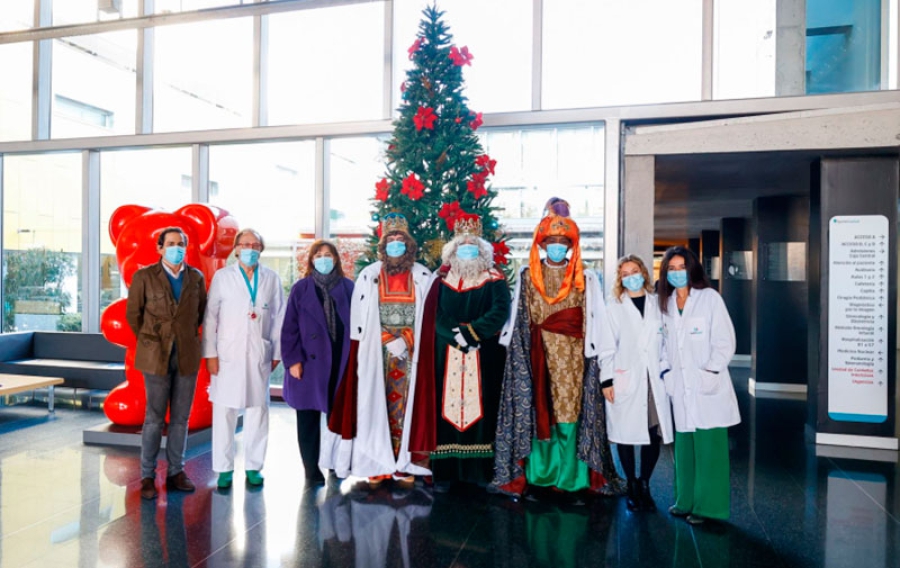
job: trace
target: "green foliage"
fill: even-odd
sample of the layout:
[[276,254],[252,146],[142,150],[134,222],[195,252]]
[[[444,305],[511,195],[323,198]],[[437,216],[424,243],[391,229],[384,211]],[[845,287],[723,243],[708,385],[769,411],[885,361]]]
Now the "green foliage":
[[3,315],[3,331],[15,331],[15,302],[25,300],[55,304],[53,312],[62,314],[71,302],[71,297],[63,288],[65,279],[74,274],[75,264],[70,255],[61,251],[54,251],[44,248],[36,248],[19,251],[6,251],[6,264],[3,283],[5,308]]
[[[442,20],[443,14],[434,7],[424,9],[415,43],[409,50],[415,66],[407,72],[403,88],[403,99],[386,152],[386,171],[373,200],[373,220],[378,221],[388,212],[400,212],[406,216],[413,237],[419,245],[419,261],[434,270],[440,263],[440,248],[453,237],[451,212],[449,228],[446,214],[453,211],[477,214],[482,222],[485,240],[499,244],[506,239],[500,230],[492,203],[496,196],[487,179],[492,168],[475,132],[481,120],[480,115],[470,110],[464,93],[463,68],[466,64],[459,54],[464,48],[455,46],[448,27]],[[377,260],[377,230],[368,238],[368,247],[357,262],[359,268]],[[420,198],[415,192],[404,191],[404,181],[413,174],[424,187]],[[416,118],[433,114],[433,123],[417,124]]]

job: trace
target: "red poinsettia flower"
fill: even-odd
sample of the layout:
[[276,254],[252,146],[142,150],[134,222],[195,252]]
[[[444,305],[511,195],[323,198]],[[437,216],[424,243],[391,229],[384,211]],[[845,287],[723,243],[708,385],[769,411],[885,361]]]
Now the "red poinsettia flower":
[[408,50],[409,58],[411,61],[414,57],[414,54],[418,51],[421,46],[423,42],[423,38],[419,37],[415,41]]
[[401,190],[401,193],[405,195],[412,200],[419,200],[424,194],[424,186],[418,177],[415,173],[411,173],[404,179]]
[[443,204],[438,214],[439,217],[445,220],[448,230],[452,231],[458,218],[466,212],[460,208],[459,201],[454,201],[452,202]]
[[473,130],[477,130],[483,123],[482,117],[482,113],[474,113],[474,119],[470,122],[470,126]]
[[406,91],[407,87],[407,83],[405,82],[406,81],[402,82],[400,87],[401,93],[404,93]]
[[475,199],[479,199],[487,195],[487,191],[484,185],[484,180],[474,180],[467,182],[467,190],[472,193]]
[[482,168],[486,171],[493,175],[494,175],[495,171],[496,160],[491,159],[489,155],[484,154],[477,157],[475,161],[476,165]]
[[432,107],[420,107],[413,119],[417,131],[419,131],[423,128],[430,130],[434,129],[434,122],[436,121],[437,117]]
[[471,66],[471,61],[474,57],[469,51],[467,45],[459,49],[455,46],[453,46],[450,51],[449,56],[453,63],[458,66],[469,65]]
[[496,242],[492,244],[494,255],[494,260],[495,264],[508,264],[509,260],[507,258],[510,252],[510,250],[505,242]]
[[376,183],[376,192],[375,199],[382,201],[386,201],[389,195],[390,183],[386,178],[382,178],[379,182]]

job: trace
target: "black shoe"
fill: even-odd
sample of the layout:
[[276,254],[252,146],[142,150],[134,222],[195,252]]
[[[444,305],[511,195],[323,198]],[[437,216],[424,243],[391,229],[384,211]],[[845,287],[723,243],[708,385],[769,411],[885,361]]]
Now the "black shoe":
[[641,500],[640,498],[641,494],[637,479],[629,478],[627,482],[626,506],[631,512],[641,510]]
[[191,480],[186,475],[183,471],[171,476],[167,477],[166,484],[167,489],[170,489],[183,492],[195,492],[195,486]]
[[639,485],[641,510],[649,512],[655,512],[657,509],[655,502],[650,493],[650,488],[649,479],[638,479]]

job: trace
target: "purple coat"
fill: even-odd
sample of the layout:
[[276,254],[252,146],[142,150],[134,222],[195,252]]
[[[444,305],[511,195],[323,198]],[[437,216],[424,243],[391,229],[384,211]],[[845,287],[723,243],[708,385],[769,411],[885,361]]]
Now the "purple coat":
[[[291,289],[285,313],[281,336],[281,350],[285,371],[283,397],[291,407],[300,410],[316,410],[326,413],[329,409],[328,386],[332,364],[332,350],[323,307],[316,293],[313,277],[306,277],[296,282]],[[329,293],[335,301],[336,311],[344,327],[343,342],[338,381],[342,379],[348,358],[350,342],[350,302],[354,286],[350,279],[344,278]],[[303,367],[301,381],[290,375],[289,368],[299,362]]]

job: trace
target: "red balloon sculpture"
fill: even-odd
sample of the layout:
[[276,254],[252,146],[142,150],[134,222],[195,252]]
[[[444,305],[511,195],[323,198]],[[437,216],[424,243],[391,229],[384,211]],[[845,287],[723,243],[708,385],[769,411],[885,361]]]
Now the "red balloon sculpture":
[[[237,221],[225,210],[205,204],[189,204],[172,213],[136,205],[125,205],[116,209],[109,222],[109,235],[115,246],[118,267],[126,285],[130,287],[133,276],[138,269],[160,261],[156,243],[159,233],[166,227],[174,226],[182,229],[188,238],[185,262],[203,272],[208,287],[216,270],[224,266],[233,248],[233,240],[238,230]],[[106,308],[101,316],[101,331],[108,341],[126,348],[125,365],[126,381],[111,390],[104,403],[104,411],[111,422],[118,425],[137,426],[143,424],[146,403],[143,373],[134,368],[135,352],[137,341],[125,318],[126,298],[120,298]],[[212,421],[212,407],[207,395],[210,378],[205,366],[201,364],[188,425],[190,429],[209,427]]]

